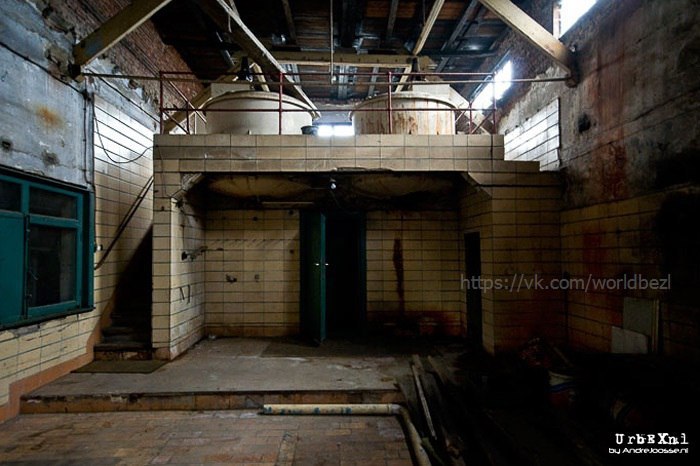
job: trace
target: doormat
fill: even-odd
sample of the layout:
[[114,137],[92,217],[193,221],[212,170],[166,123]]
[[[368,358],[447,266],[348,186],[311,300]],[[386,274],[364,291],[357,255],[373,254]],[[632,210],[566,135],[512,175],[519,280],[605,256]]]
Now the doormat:
[[72,372],[81,373],[141,373],[146,374],[151,373],[163,366],[167,362],[160,360],[98,360],[90,363]]

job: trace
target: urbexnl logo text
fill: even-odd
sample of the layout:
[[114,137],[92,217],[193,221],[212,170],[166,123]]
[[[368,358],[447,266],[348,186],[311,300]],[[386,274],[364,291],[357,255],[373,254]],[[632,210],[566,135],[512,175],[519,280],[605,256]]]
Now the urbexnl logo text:
[[608,449],[609,454],[688,454],[689,450],[687,437],[685,433],[675,435],[665,432],[642,434],[631,434],[615,433],[615,442],[618,447]]

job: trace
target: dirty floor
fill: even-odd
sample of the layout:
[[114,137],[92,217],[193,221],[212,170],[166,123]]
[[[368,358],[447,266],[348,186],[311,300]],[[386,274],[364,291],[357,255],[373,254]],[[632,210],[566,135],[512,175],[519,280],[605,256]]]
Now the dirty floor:
[[409,359],[412,351],[417,353],[422,347],[404,343],[393,345],[386,343],[366,344],[343,342],[328,342],[318,349],[293,340],[227,338],[201,341],[181,357],[148,374],[71,373],[35,391],[31,395],[46,396],[67,396],[85,394],[170,393],[184,392],[253,391],[368,390],[395,390],[397,378],[410,373]]
[[[434,354],[438,347],[434,342],[406,339],[326,342],[320,347],[313,347],[292,339],[265,339],[224,338],[203,340],[177,359],[150,373],[71,373],[25,396],[22,409],[24,413],[0,426],[0,464],[29,465],[125,464],[344,465],[411,465],[411,459],[401,425],[395,417],[258,416],[260,400],[274,392],[319,394],[315,400],[343,400],[344,393],[372,393],[389,393],[387,400],[399,394],[399,382],[410,376],[410,358],[413,353]],[[188,398],[182,394],[196,394],[195,400],[208,396],[213,405],[185,404],[175,409],[169,400]],[[237,391],[244,394],[244,406],[230,404],[218,407],[219,397],[236,397]],[[99,397],[106,398],[106,402],[94,401]],[[151,405],[144,402],[150,395]]]
[[189,412],[155,411],[151,412],[23,415],[2,424],[0,439],[0,465],[127,465],[131,466],[152,464],[301,465],[360,465],[411,466],[411,460],[400,424],[395,417],[376,417],[262,416],[253,411],[223,411]]

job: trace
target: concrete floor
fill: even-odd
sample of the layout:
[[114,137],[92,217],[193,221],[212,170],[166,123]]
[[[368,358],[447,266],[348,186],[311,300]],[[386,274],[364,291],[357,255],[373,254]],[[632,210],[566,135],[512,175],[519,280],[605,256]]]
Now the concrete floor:
[[291,339],[231,339],[202,340],[184,355],[149,374],[127,373],[71,373],[24,397],[20,416],[2,425],[0,440],[0,464],[149,464],[410,465],[411,460],[401,426],[395,417],[260,416],[258,407],[269,402],[308,403],[362,403],[403,401],[398,382],[410,376],[410,358],[412,353],[435,354],[437,346],[430,342],[401,339],[394,340],[330,341],[319,347],[312,347]]
[[33,392],[33,396],[66,396],[87,394],[174,393],[210,392],[318,391],[325,390],[344,391],[395,390],[398,377],[410,373],[410,349],[405,353],[385,345],[372,347],[344,342],[329,342],[320,348],[309,347],[291,340],[275,340],[231,338],[229,339],[203,340],[181,357],[150,374],[71,373]]
[[411,460],[399,422],[393,417],[260,416],[253,411],[223,411],[189,412],[158,411],[154,412],[23,415],[3,424],[0,439],[0,465],[123,465],[170,464],[275,465],[281,466],[302,465],[358,465],[411,466]]

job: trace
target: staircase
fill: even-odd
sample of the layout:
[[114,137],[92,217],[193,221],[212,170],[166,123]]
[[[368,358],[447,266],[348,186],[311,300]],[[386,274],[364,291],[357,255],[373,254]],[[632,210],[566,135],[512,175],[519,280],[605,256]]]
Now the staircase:
[[102,341],[94,346],[95,360],[134,359],[138,360],[151,359],[152,355],[151,334],[152,280],[152,227],[144,237],[121,276],[115,290],[112,302],[111,324],[102,330]]

